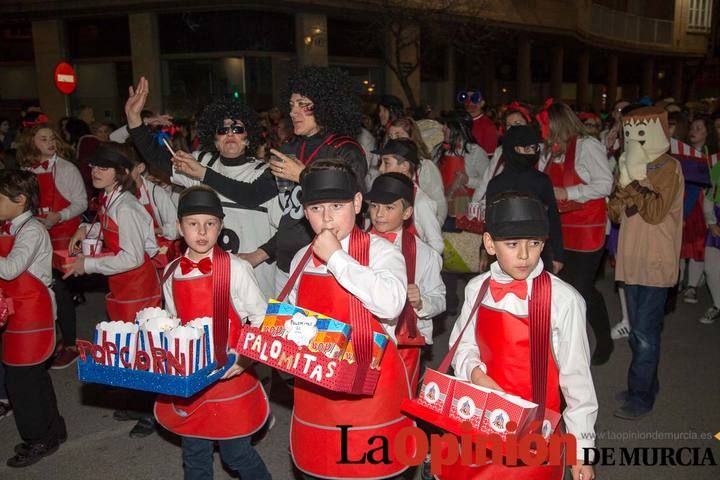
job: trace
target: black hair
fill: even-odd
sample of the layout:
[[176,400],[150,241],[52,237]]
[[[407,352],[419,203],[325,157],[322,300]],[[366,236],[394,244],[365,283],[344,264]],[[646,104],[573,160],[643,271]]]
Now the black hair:
[[[449,137],[448,142],[453,152],[460,145],[460,153],[470,153],[469,145],[477,143],[472,133],[473,121],[472,116],[467,112],[463,110],[456,110],[448,112],[441,117],[441,123],[445,125],[449,130]],[[442,149],[438,149],[438,154],[443,155]]]
[[292,73],[289,79],[286,94],[287,100],[294,92],[311,100],[314,105],[314,113],[318,126],[325,131],[337,134],[355,136],[359,133],[362,120],[362,112],[359,88],[348,74],[336,68],[310,66],[299,69]]
[[0,171],[0,194],[4,195],[14,202],[16,202],[20,194],[26,196],[26,202],[24,206],[24,211],[31,210],[35,215],[39,207],[39,183],[35,174],[27,170],[6,169]]
[[215,133],[217,128],[223,125],[224,119],[238,120],[242,121],[246,130],[249,143],[246,148],[246,152],[254,152],[257,147],[261,142],[261,135],[258,118],[256,113],[244,103],[233,98],[226,97],[215,101],[207,106],[200,115],[197,122],[197,129],[201,144],[203,149],[213,152],[217,151],[215,144]]

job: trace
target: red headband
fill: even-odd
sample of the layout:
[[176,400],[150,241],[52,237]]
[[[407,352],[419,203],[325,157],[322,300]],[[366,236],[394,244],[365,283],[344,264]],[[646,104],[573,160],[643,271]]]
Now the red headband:
[[527,122],[530,123],[532,122],[532,118],[530,113],[528,109],[516,101],[511,102],[507,108],[508,112],[513,113],[520,113]]

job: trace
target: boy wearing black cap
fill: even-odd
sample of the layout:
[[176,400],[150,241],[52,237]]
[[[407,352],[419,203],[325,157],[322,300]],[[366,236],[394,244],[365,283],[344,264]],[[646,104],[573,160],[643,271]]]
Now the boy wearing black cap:
[[371,233],[385,238],[400,249],[405,259],[408,278],[408,292],[406,304],[395,325],[383,324],[388,335],[393,338],[398,346],[398,351],[405,364],[411,384],[412,393],[416,391],[420,372],[421,346],[432,344],[433,318],[445,310],[445,287],[440,274],[442,266],[442,256],[432,249],[408,228],[404,226],[413,214],[413,184],[409,178],[402,174],[393,172],[384,174],[378,177],[365,197],[369,204],[369,212],[373,226]]
[[[352,326],[351,336],[356,354],[359,376],[370,367],[369,351],[374,332],[385,333],[382,324],[396,319],[403,309],[407,298],[407,277],[401,252],[385,239],[360,231],[355,222],[363,201],[354,172],[345,162],[334,160],[318,160],[305,169],[301,178],[304,212],[316,236],[312,244],[300,250],[291,263],[291,283],[302,273],[299,280],[290,293],[289,299],[292,303],[348,323]],[[400,412],[400,403],[411,396],[407,375],[394,343],[388,342],[380,364],[380,376],[373,396],[361,396],[332,392],[300,379],[295,379],[293,415],[290,436],[291,455],[296,466],[307,475],[324,478],[386,478],[399,475],[407,468],[395,456],[393,446],[389,445],[387,462],[337,462],[343,458],[355,460],[364,456],[378,435],[392,441],[401,429],[412,426],[413,422]]]
[[525,125],[518,125],[507,130],[502,142],[505,165],[503,172],[490,180],[487,188],[486,199],[490,202],[496,195],[507,192],[519,192],[532,194],[538,198],[546,208],[549,225],[549,247],[544,250],[543,259],[548,268],[552,268],[552,272],[557,274],[562,269],[564,253],[562,231],[559,214],[550,178],[543,172],[538,171],[536,167],[540,157],[540,146],[542,139],[534,127]]
[[416,145],[412,140],[403,138],[401,139],[391,139],[381,148],[372,152],[382,157],[378,168],[381,174],[393,172],[401,173],[413,181],[414,192],[414,211],[411,222],[418,236],[441,255],[445,246],[441,231],[441,227],[437,219],[437,205],[414,181],[417,176],[417,172],[420,165]]
[[[540,256],[548,233],[548,220],[543,203],[528,194],[509,193],[498,196],[488,202],[483,240],[487,251],[497,257],[489,271],[469,281],[465,291],[465,302],[450,337],[451,346],[460,338],[453,362],[454,374],[459,378],[482,386],[499,389],[532,401],[547,409],[560,413],[562,392],[566,405],[563,415],[566,431],[576,437],[578,462],[582,462],[584,448],[594,447],[593,435],[598,406],[590,370],[590,356],[585,324],[585,304],[578,292],[557,277],[544,271]],[[523,478],[562,479],[563,466],[542,466],[538,467],[513,467],[512,472],[524,474]],[[592,466],[572,465],[572,479],[593,479]],[[443,478],[466,478],[468,467],[456,465],[443,474]],[[486,465],[479,468],[503,478],[510,473],[503,465]],[[481,291],[482,295],[476,315],[469,319]]]
[[[167,310],[184,324],[200,317],[214,317],[218,323],[213,323],[213,337],[216,362],[222,364],[227,355],[226,347],[237,344],[242,322],[247,319],[258,328],[264,319],[266,303],[255,278],[251,265],[237,256],[229,254],[216,245],[223,223],[224,214],[220,198],[209,187],[189,187],[179,198],[177,227],[188,246],[184,256],[170,264],[166,270],[163,291]],[[270,475],[262,459],[251,445],[251,435],[263,427],[270,413],[267,396],[245,357],[238,357],[238,361],[224,375],[220,381],[192,397],[186,399],[161,395],[155,405],[155,417],[163,427],[181,437],[185,478],[212,478],[214,443],[217,439],[222,460],[243,478],[269,479]],[[222,325],[216,313],[229,295],[228,324]]]

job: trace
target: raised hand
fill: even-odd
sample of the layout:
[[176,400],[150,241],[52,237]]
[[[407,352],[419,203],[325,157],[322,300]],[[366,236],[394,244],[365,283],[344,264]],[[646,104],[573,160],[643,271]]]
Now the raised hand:
[[130,86],[129,89],[129,96],[125,106],[125,111],[129,128],[136,128],[142,124],[141,112],[144,109],[149,91],[149,84],[145,77],[141,77],[136,87]]

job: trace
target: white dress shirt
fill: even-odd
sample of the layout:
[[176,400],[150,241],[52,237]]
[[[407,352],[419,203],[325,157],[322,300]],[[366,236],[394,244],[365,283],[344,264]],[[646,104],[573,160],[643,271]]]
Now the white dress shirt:
[[[404,307],[407,296],[407,279],[405,262],[401,252],[385,239],[374,235],[370,235],[369,266],[362,266],[348,253],[350,235],[340,241],[342,249],[335,252],[327,263],[315,266],[311,258],[305,266],[304,273],[331,274],[340,285],[352,295],[359,299],[364,306],[383,323],[396,319]],[[310,246],[306,246],[296,253],[290,265],[290,272],[294,271],[302,257]],[[297,291],[301,279],[299,279],[292,288],[287,300],[292,304],[297,304]],[[317,295],[323,295],[322,291]],[[343,321],[347,319],[337,319]]]
[[[225,216],[223,220],[225,228],[233,231],[239,238],[239,253],[246,253],[253,252],[268,241],[276,232],[282,214],[282,210],[279,199],[275,196],[259,206],[259,209],[249,209],[241,208],[238,204],[218,193],[223,205]],[[268,168],[264,162],[254,159],[240,165],[226,165],[218,158],[209,168],[227,177],[241,182],[252,183]],[[263,262],[255,268],[256,279],[266,297],[271,297],[275,292],[275,281],[276,265]],[[174,170],[170,180],[175,184],[185,187],[189,187],[202,184],[201,182]],[[192,154],[203,166],[207,166],[213,155],[206,153],[201,157],[201,152],[196,151]]]
[[418,183],[420,187],[435,203],[437,207],[436,216],[440,225],[443,225],[447,217],[447,200],[445,196],[444,187],[439,169],[431,160],[422,158],[418,175]]
[[[418,318],[417,325],[427,344],[433,344],[433,318],[446,310],[446,288],[441,277],[441,272],[443,261],[441,255],[416,236],[415,284],[421,292],[422,308],[414,310]],[[397,324],[398,318],[382,325],[390,337],[396,342],[395,329],[391,327]],[[402,252],[402,238],[403,232],[401,228],[397,233],[394,243],[395,247]]]
[[149,203],[152,209],[154,220],[162,230],[162,236],[169,240],[176,240],[179,236],[177,230],[177,208],[170,195],[165,189],[141,176],[142,184],[139,201],[144,206]]
[[52,173],[54,177],[55,186],[57,190],[70,204],[59,212],[62,223],[63,222],[83,214],[87,209],[88,205],[85,184],[78,168],[72,163],[55,155],[53,155],[49,161],[47,170],[40,165],[27,169],[35,174]]
[[[143,265],[145,252],[150,257],[156,255],[158,251],[152,218],[146,210],[132,193],[126,191],[107,195],[108,202],[106,215],[115,222],[118,227],[120,250],[116,255],[100,257],[85,257],[84,264],[86,273],[97,273],[105,275],[112,275],[126,272]],[[101,229],[99,219],[95,223],[80,225],[87,229],[87,238],[97,237]]]
[[437,215],[437,206],[433,200],[418,186],[415,193],[413,220],[418,236],[430,246],[434,250],[441,254],[444,249],[444,241],[442,235],[441,226],[438,222]]
[[[551,310],[551,348],[559,373],[559,384],[566,403],[566,408],[562,414],[568,432],[577,438],[578,458],[582,458],[583,448],[594,447],[593,433],[598,411],[598,405],[590,369],[590,354],[586,330],[586,309],[584,300],[577,291],[554,275],[550,274],[552,291]],[[474,368],[479,367],[486,372],[486,367],[482,361],[475,335],[476,314],[463,334],[452,362],[455,374],[458,378],[469,381]],[[451,333],[449,342],[451,346],[455,343],[467,321],[482,284],[489,277],[501,283],[507,283],[513,280],[494,262],[489,271],[476,277],[469,282],[465,290],[465,301]],[[495,302],[489,290],[481,303],[490,309],[504,311],[519,317],[528,316],[528,301],[520,299],[513,294],[506,294],[499,302]],[[541,259],[526,281],[528,286],[528,299],[532,293],[532,280],[543,271],[543,264]]]
[[[583,203],[595,199],[608,197],[612,191],[613,183],[613,177],[608,163],[606,147],[593,137],[579,137],[576,144],[575,167],[576,173],[585,184],[566,187],[568,200]],[[541,158],[539,166],[540,171],[544,171],[551,157],[549,152]],[[551,160],[556,163],[564,162],[565,154]]]
[[[263,322],[267,306],[267,302],[258,285],[252,267],[249,263],[234,255],[230,255],[230,290],[231,306],[242,322],[247,319],[254,327],[259,328]],[[163,294],[165,301],[165,308],[172,316],[178,316],[173,296],[172,282],[169,278],[163,285]],[[197,268],[184,275],[179,265],[173,273],[172,278],[187,279],[204,276]],[[196,292],[198,296],[212,295],[212,292]],[[212,257],[212,249],[206,256]]]
[[53,318],[55,318],[56,309],[54,292],[51,288],[52,280],[52,247],[50,238],[46,228],[38,219],[34,218],[31,211],[26,211],[11,221],[10,234],[16,236],[10,253],[5,257],[0,257],[0,278],[7,281],[12,281],[23,273],[28,272],[35,277],[47,287],[52,301],[53,309]]

